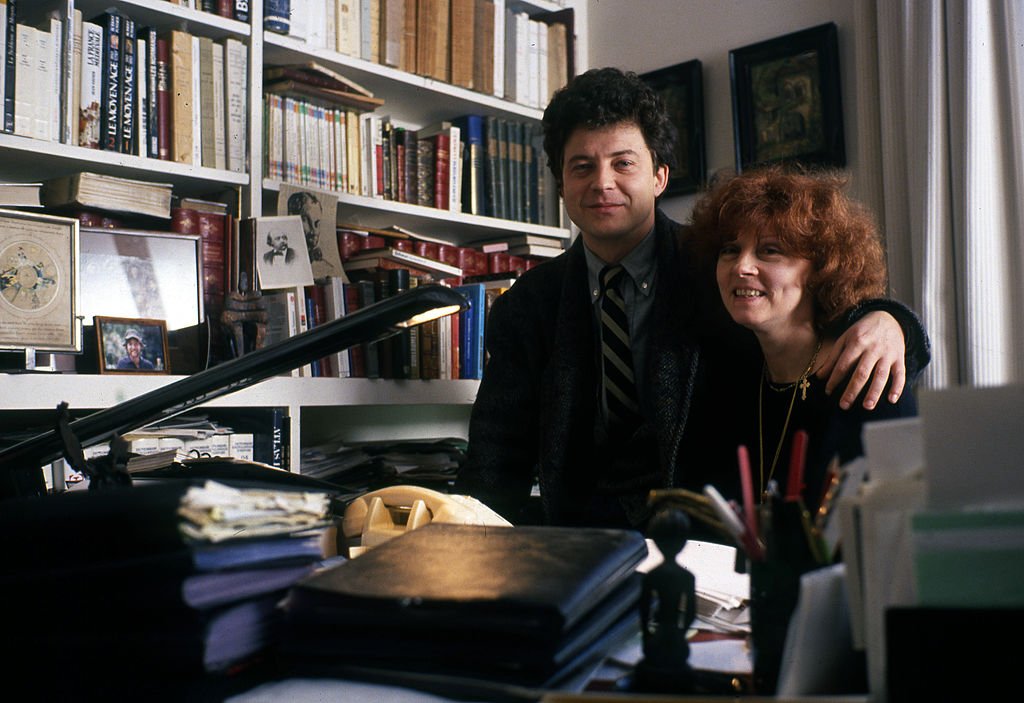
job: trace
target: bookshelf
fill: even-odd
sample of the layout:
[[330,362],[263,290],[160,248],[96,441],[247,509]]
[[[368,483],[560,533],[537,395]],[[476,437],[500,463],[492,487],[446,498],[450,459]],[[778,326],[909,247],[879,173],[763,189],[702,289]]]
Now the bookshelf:
[[[240,40],[248,49],[248,169],[243,173],[86,148],[0,133],[0,181],[35,181],[85,170],[137,179],[173,183],[176,195],[200,196],[215,191],[237,190],[240,217],[276,214],[275,204],[281,185],[263,174],[263,70],[266,66],[316,61],[363,85],[386,102],[377,112],[390,115],[395,123],[413,129],[464,114],[477,113],[536,123],[543,110],[334,51],[310,48],[299,39],[263,31],[263,0],[251,0],[249,22],[233,20],[164,0],[74,0],[86,20],[111,7],[134,18],[137,25],[179,30],[214,39],[230,37]],[[298,471],[301,446],[323,441],[343,430],[343,439],[354,441],[391,437],[464,436],[478,382],[469,380],[407,380],[274,377],[250,388],[210,401],[210,408],[255,407],[284,407],[289,413],[292,444],[290,469]],[[43,418],[63,400],[78,411],[101,409],[173,382],[177,376],[111,376],[67,374],[7,374],[2,376],[5,392],[0,395],[0,422],[21,414]],[[338,221],[377,227],[399,225],[413,231],[462,243],[510,233],[530,233],[569,240],[569,228],[529,224],[338,192]],[[575,72],[586,69],[586,0],[505,0],[506,8],[534,13],[572,8],[575,14]],[[65,9],[68,0],[37,0],[43,11]]]

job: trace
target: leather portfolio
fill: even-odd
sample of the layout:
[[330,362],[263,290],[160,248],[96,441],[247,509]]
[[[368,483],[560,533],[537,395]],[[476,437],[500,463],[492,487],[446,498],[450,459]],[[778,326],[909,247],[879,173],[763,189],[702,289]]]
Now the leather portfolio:
[[549,527],[502,527],[432,523],[395,538],[355,558],[300,580],[288,595],[284,652],[289,661],[300,668],[327,671],[353,667],[416,671],[533,686],[549,686],[639,629],[637,605],[642,583],[635,569],[648,552],[642,534],[627,530]]

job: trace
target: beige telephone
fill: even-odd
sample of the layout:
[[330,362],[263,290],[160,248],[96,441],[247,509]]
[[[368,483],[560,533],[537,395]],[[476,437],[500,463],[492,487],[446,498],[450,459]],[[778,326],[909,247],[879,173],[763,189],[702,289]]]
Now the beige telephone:
[[[512,526],[509,522],[479,501],[469,496],[447,494],[415,485],[398,485],[372,491],[356,498],[346,508],[342,521],[342,529],[345,539],[350,542],[349,557],[354,557],[366,550],[405,532],[432,522],[455,524],[473,524],[499,526]],[[359,544],[350,544],[355,539],[359,539]]]

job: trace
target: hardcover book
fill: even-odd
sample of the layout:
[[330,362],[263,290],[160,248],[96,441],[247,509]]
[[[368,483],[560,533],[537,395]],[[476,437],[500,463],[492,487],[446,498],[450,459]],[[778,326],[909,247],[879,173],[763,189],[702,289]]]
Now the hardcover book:
[[[635,608],[641,587],[635,569],[648,551],[639,532],[591,528],[535,527],[501,527],[431,523],[388,541],[353,559],[305,578],[293,587],[288,601],[284,651],[309,665],[354,664],[390,669],[490,678],[534,685],[550,681],[600,650],[613,632],[636,633],[640,620]],[[485,664],[478,655],[482,646],[489,653]]]

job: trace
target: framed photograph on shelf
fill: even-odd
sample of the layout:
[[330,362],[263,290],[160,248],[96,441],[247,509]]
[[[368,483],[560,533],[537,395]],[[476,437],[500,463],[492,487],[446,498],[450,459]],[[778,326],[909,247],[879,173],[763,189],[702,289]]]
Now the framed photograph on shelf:
[[79,315],[79,225],[77,219],[9,210],[0,210],[0,349],[26,350],[31,349],[46,352],[80,352],[82,348],[82,327]]
[[678,132],[676,159],[676,169],[670,173],[670,179],[664,194],[670,196],[694,193],[702,186],[706,178],[705,138],[702,78],[702,63],[698,60],[692,60],[643,74],[640,77],[659,93]]
[[96,316],[94,322],[98,347],[99,373],[104,374],[124,373],[163,374],[171,373],[168,358],[167,324],[164,320],[135,318],[124,318]]
[[782,162],[841,167],[846,165],[838,51],[837,28],[833,22],[821,25],[733,50],[729,54],[732,93],[736,170],[758,164]]
[[199,325],[204,320],[203,287],[201,264],[201,237],[197,235],[122,229],[81,228],[81,299],[80,314],[87,320],[97,316],[157,319],[164,320],[171,331]]

